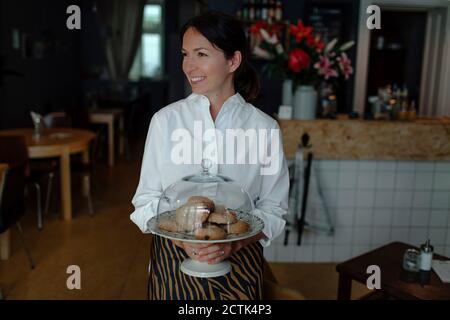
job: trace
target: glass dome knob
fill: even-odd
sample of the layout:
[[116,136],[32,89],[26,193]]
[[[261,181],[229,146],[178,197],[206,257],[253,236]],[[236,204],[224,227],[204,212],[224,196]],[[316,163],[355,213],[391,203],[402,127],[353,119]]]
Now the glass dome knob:
[[212,161],[209,159],[202,159],[201,165],[202,167],[202,173],[205,174],[209,174],[209,169],[210,169],[212,165]]

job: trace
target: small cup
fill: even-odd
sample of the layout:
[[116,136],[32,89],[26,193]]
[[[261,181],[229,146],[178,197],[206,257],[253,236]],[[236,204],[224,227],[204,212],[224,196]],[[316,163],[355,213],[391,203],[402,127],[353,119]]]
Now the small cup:
[[420,263],[420,253],[418,250],[414,249],[407,249],[404,254],[403,263],[403,269],[410,272],[417,272],[419,271]]
[[278,118],[284,120],[288,120],[292,119],[292,116],[293,110],[292,106],[286,105],[280,105],[279,107]]

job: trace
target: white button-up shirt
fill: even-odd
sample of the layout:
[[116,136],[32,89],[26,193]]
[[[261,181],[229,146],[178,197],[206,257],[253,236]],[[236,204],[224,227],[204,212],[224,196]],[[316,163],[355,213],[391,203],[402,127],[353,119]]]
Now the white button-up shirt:
[[[201,170],[201,158],[207,158],[213,162],[209,172],[229,177],[246,190],[254,202],[255,209],[253,213],[261,218],[264,222],[263,234],[267,237],[259,242],[264,246],[268,246],[273,239],[282,233],[286,221],[281,217],[286,214],[288,209],[289,175],[281,141],[281,136],[277,122],[272,118],[245,101],[241,95],[237,93],[226,100],[214,122],[210,113],[210,103],[207,97],[193,93],[185,99],[176,102],[160,110],[152,117],[145,146],[139,184],[135,195],[132,200],[135,210],[129,218],[145,233],[150,233],[146,223],[157,213],[158,201],[164,189],[187,175],[198,174]],[[260,138],[258,142],[265,141],[266,157],[258,158],[265,161],[248,161],[249,154],[254,154],[254,149],[244,152],[247,161],[229,161],[226,135],[229,129],[237,129],[273,132],[278,131],[277,135],[268,135],[266,140]],[[195,146],[191,150],[192,163],[181,163],[174,155],[180,154],[177,150],[181,133],[189,133]],[[269,149],[274,153],[268,170]],[[207,136],[206,131],[215,133]],[[201,132],[205,133],[202,137]]]

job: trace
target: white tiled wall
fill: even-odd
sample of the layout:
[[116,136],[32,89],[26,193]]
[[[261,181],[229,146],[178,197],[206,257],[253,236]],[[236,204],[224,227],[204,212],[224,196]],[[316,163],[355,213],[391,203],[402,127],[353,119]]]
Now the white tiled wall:
[[[315,160],[315,167],[328,209],[332,218],[335,232],[332,236],[305,230],[301,246],[296,246],[297,234],[292,232],[287,246],[283,245],[284,233],[265,249],[266,260],[281,262],[338,262],[343,261],[393,241],[400,241],[418,245],[430,238],[436,252],[450,257],[450,162],[446,161],[433,162],[403,161],[357,161]],[[317,200],[311,198],[307,200],[311,206],[307,209],[312,210]],[[309,210],[307,214],[312,214]]]

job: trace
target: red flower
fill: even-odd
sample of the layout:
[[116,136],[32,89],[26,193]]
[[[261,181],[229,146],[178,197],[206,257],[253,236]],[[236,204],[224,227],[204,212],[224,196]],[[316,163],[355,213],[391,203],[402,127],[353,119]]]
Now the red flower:
[[323,42],[319,39],[317,43],[316,44],[318,52],[322,52],[325,46]]
[[295,38],[297,43],[301,42],[304,39],[302,38],[307,38],[312,34],[313,30],[313,28],[309,26],[308,27],[304,26],[303,22],[300,20],[297,25],[291,25],[290,28],[290,32]]
[[307,69],[309,66],[310,62],[310,58],[308,54],[304,51],[300,49],[294,49],[289,53],[288,66],[293,72],[298,73],[302,71],[303,69]]
[[324,43],[320,40],[320,36],[318,34],[317,36],[309,35],[306,40],[307,45],[312,48],[316,48],[317,53],[318,52],[322,52],[322,51],[324,48]]

